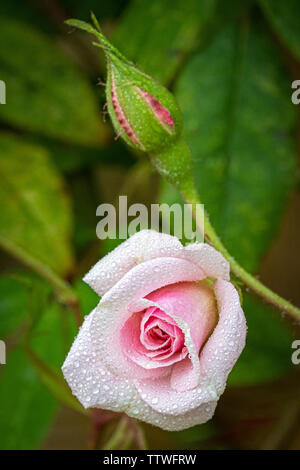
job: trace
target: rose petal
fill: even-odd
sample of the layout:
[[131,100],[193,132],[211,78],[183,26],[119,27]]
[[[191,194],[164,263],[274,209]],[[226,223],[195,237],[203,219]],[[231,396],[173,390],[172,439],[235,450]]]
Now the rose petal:
[[179,391],[173,390],[170,386],[170,380],[168,376],[166,377],[162,377],[155,380],[135,380],[135,384],[140,396],[151,408],[160,413],[168,415],[181,415],[186,413],[212,401],[217,401],[219,397],[213,383],[212,385],[207,378],[201,378],[201,382],[198,386],[191,390]]
[[[164,355],[163,358],[155,359],[151,358],[151,355],[147,355],[149,352],[143,344],[141,343],[140,336],[141,312],[139,311],[132,315],[126,322],[121,332],[121,341],[123,348],[129,358],[133,360],[137,364],[147,369],[155,369],[168,366],[180,360],[186,356],[187,352],[181,353],[183,352],[174,353],[171,344],[169,353]],[[153,355],[156,356],[158,353],[154,351]],[[161,350],[159,354],[163,354]]]
[[[163,309],[178,318],[181,318],[188,326],[190,330],[192,340],[198,354],[201,346],[205,341],[217,322],[217,308],[213,292],[204,282],[194,283],[189,283],[184,282],[164,287],[146,296],[159,305]],[[195,369],[188,358],[174,366],[171,377],[171,387],[178,391],[182,391],[196,387],[199,380],[199,374],[195,373]]]
[[230,280],[230,265],[228,261],[224,258],[222,254],[206,243],[200,243],[196,242],[188,245],[185,248],[185,258],[200,266],[204,271],[207,277],[216,278],[214,279],[222,278],[220,279]]
[[[141,324],[141,328],[145,335],[150,330],[156,325],[157,325],[166,332],[167,335],[171,336],[175,336],[176,327],[176,323],[173,319],[169,317],[162,311],[154,307],[155,308],[149,308],[145,313],[142,318]],[[141,342],[144,335],[141,334]]]
[[177,238],[163,233],[159,233],[154,230],[142,230],[132,236],[95,264],[91,270],[87,273],[83,279],[89,285],[101,296],[120,280],[128,271],[138,264],[151,259],[166,257],[183,258],[195,264],[202,269],[206,276],[216,278],[230,279],[229,273],[230,269],[228,261],[221,254],[208,244],[204,243],[193,243],[184,247]]
[[[172,374],[175,373],[174,387],[182,388],[186,391],[187,389],[195,387],[198,383],[200,378],[200,366],[197,349],[192,339],[190,326],[181,318],[176,316],[172,313],[170,311],[166,311],[167,315],[171,316],[176,322],[178,326],[184,334],[185,340],[185,345],[187,349],[189,354],[189,359],[186,360],[192,365],[186,366],[185,380],[184,385],[181,381],[182,374],[176,374],[176,367],[181,364],[175,364],[172,370]],[[139,310],[144,307],[154,305],[163,310],[163,305],[156,304],[152,300],[146,299],[140,299],[131,305],[131,309],[135,310]],[[169,383],[169,388],[171,387],[171,383]],[[180,367],[180,371],[182,370]]]
[[202,424],[211,419],[215,411],[217,401],[211,401],[204,403],[198,407],[186,412],[182,414],[171,414],[161,413],[153,409],[153,407],[148,405],[143,399],[137,396],[131,403],[129,408],[126,413],[130,416],[141,420],[159,427],[167,431],[179,431],[193,426],[198,424]]
[[214,289],[217,300],[219,313],[219,321],[200,354],[200,383],[196,388],[182,392],[173,390],[170,386],[169,377],[163,377],[153,380],[135,381],[137,387],[141,397],[150,406],[158,412],[164,414],[182,414],[197,408],[206,402],[217,400],[225,389],[227,377],[243,349],[245,344],[246,328],[246,321],[240,303],[238,293],[232,284],[226,281],[220,280],[215,282]]
[[201,346],[209,334],[217,323],[217,307],[215,298],[213,292],[207,284],[203,282],[180,282],[180,283],[169,285],[161,288],[146,296],[147,298],[160,306],[161,310],[169,313],[174,317],[182,318],[189,327],[191,332],[191,336],[198,353]]
[[148,260],[163,257],[176,257],[176,254],[182,251],[183,247],[179,240],[175,237],[152,230],[142,230],[132,236],[111,252],[97,262],[85,276],[83,280],[88,284],[101,296],[102,296],[113,286],[130,270],[136,265]]
[[133,314],[129,309],[129,304],[134,301],[147,295],[151,292],[163,286],[180,281],[193,281],[202,279],[203,275],[202,270],[195,265],[183,259],[170,258],[166,258],[153,259],[140,264],[136,266],[123,276],[124,277],[105,294],[95,310],[90,330],[93,343],[95,350],[108,369],[115,374],[125,378],[144,378],[157,376],[165,373],[165,368],[161,368],[148,370],[139,366],[129,359],[123,351],[121,339],[121,330],[128,318]]
[[213,333],[209,338],[201,353],[200,359],[201,369],[202,373],[213,381],[219,393],[222,393],[226,385],[226,381],[229,373],[240,355],[245,345],[245,341],[247,329],[245,317],[241,307],[238,293],[231,283],[223,280],[217,280],[214,285],[214,289],[217,300],[219,313],[219,321]]
[[170,386],[173,390],[180,391],[184,391],[192,389],[198,386],[200,379],[200,367],[199,369],[199,373],[195,373],[194,366],[189,358],[185,358],[184,360],[175,364],[172,371],[170,379]]
[[65,378],[74,394],[85,408],[96,407],[112,410],[118,412],[125,411],[135,393],[135,387],[126,380],[117,377],[110,373],[99,359],[93,348],[90,332],[90,327],[95,310],[85,319],[63,365],[62,370]]

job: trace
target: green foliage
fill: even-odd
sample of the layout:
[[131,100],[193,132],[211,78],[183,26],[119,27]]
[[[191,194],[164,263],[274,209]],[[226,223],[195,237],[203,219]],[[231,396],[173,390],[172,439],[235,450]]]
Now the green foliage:
[[46,151],[40,147],[24,143],[19,139],[9,134],[0,134],[0,174],[1,182],[0,195],[1,205],[0,244],[13,253],[25,260],[28,255],[52,268],[57,273],[64,274],[68,272],[72,266],[72,251],[70,246],[71,228],[71,215],[70,202],[65,190],[63,181],[50,160]]
[[74,287],[79,297],[81,310],[83,315],[87,315],[96,307],[100,300],[99,296],[84,282],[78,279],[75,283]]
[[[21,346],[30,346],[38,357],[54,370],[60,368],[65,356],[66,351],[70,346],[74,336],[74,321],[68,311],[63,311],[59,305],[52,300],[51,291],[46,283],[26,275],[22,280],[16,281],[1,279],[2,294],[0,298],[0,312],[6,311],[7,315],[11,312],[6,308],[20,308],[18,315],[23,317],[18,319],[15,326],[20,326],[20,321],[23,320],[23,325],[18,334],[19,338],[15,337],[12,343],[8,342],[8,355],[6,365],[1,368],[0,379],[0,449],[28,449],[37,447],[46,434],[58,408],[58,402],[41,382],[36,371],[36,367],[32,365],[25,351],[19,347],[11,350],[18,338]],[[6,325],[1,320],[0,327],[0,337],[4,336]],[[12,290],[12,282],[19,282],[18,287]],[[65,328],[62,328],[62,322],[66,322]],[[6,283],[7,289],[3,291]]]
[[99,145],[103,139],[103,126],[97,110],[97,104],[87,81],[79,72],[67,56],[62,53],[61,49],[41,33],[26,25],[6,17],[0,18],[1,41],[0,45],[1,79],[7,83],[8,106],[0,106],[0,120],[13,126],[24,130],[37,132],[52,137],[76,143],[91,145]]
[[204,424],[195,426],[191,428],[181,431],[173,433],[173,438],[176,442],[179,447],[183,449],[189,449],[201,448],[206,441],[216,436],[218,432],[218,430],[214,423],[211,421]]
[[84,20],[89,20],[91,10],[96,16],[96,17],[102,19],[108,17],[110,18],[113,17],[119,13],[126,3],[126,0],[118,0],[103,2],[105,1],[93,0],[86,0],[84,3],[80,0],[61,0],[61,3],[67,8],[72,10],[75,16]]
[[57,402],[47,389],[41,384],[34,369],[29,362],[25,352],[19,349],[15,349],[9,356],[8,363],[4,366],[0,376],[0,400],[1,404],[0,413],[0,448],[3,450],[19,449],[18,450],[35,448],[46,434],[57,410]]
[[22,0],[15,0],[12,2],[9,0],[2,0],[0,4],[0,17],[7,18],[8,22],[12,19],[16,20],[24,24],[24,23],[32,26],[44,32],[52,34],[55,32],[55,27],[48,18],[40,14],[39,9],[33,8],[32,3],[31,5],[27,3]]
[[128,166],[134,162],[134,156],[122,145],[121,141],[115,142],[113,146],[104,147],[100,149],[85,147],[87,146],[71,145],[47,139],[34,137],[36,138],[27,140],[33,143],[45,147],[51,156],[59,170],[67,174],[71,174],[85,170],[97,165],[100,162],[108,166],[113,166],[121,163],[122,164]]
[[300,57],[300,51],[299,47],[300,41],[300,26],[299,3],[297,0],[258,0],[267,18],[270,22],[272,27],[274,28],[274,32],[278,34],[280,38],[283,42],[290,50],[299,61]]
[[70,178],[70,190],[73,204],[76,209],[74,213],[74,244],[79,254],[84,253],[95,240],[96,212],[97,203],[94,197],[89,178],[84,174],[81,173],[75,174]]
[[112,40],[128,58],[136,63],[140,69],[164,83],[170,82],[190,52],[206,38],[206,30],[215,12],[216,0],[210,0],[169,0],[165,1],[157,0],[146,2],[142,0],[133,0],[124,14],[120,24],[113,36]]
[[248,295],[243,295],[243,307],[247,320],[248,330],[245,349],[236,364],[229,376],[228,385],[240,386],[245,385],[252,385],[277,379],[290,369],[292,365],[291,360],[291,345],[293,336],[283,319],[278,316],[278,312],[276,312],[267,306],[262,304],[258,299]]
[[26,351],[29,357],[31,364],[33,365],[41,380],[52,394],[56,398],[63,404],[81,413],[86,414],[88,413],[73,395],[64,378],[61,372],[56,372],[53,368],[49,366],[37,355],[31,349],[27,349]]
[[0,279],[0,338],[3,339],[13,333],[20,325],[26,313],[26,290],[18,280],[7,277],[1,274]]
[[196,186],[214,225],[228,250],[247,268],[252,270],[256,269],[261,256],[266,249],[276,230],[284,207],[292,186],[295,163],[295,154],[292,134],[295,124],[295,107],[291,104],[289,81],[281,61],[269,39],[258,28],[242,23],[240,27],[227,27],[217,36],[206,50],[194,56],[184,70],[176,87],[177,96],[183,112],[185,129],[184,134],[194,156]]

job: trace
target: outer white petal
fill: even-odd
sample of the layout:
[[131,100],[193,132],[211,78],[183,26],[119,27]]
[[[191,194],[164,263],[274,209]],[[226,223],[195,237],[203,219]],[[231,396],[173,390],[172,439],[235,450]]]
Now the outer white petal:
[[135,384],[141,399],[146,403],[154,410],[159,413],[174,416],[183,415],[202,406],[211,402],[217,402],[219,396],[213,384],[209,383],[204,377],[198,386],[191,390],[183,391],[176,391],[170,388],[170,377],[163,377],[155,380],[148,379],[143,381],[135,380]]
[[137,265],[148,260],[160,257],[177,257],[179,253],[183,251],[183,246],[177,238],[166,234],[159,233],[153,230],[142,230],[132,236],[107,255],[97,262],[85,276],[83,280],[88,284],[101,296],[102,296],[110,289],[130,270]]
[[125,411],[136,392],[134,386],[126,380],[116,377],[109,372],[98,358],[93,348],[90,332],[90,326],[95,310],[86,318],[75,340],[63,365],[62,370],[65,378],[74,394],[85,408],[95,407],[112,410],[118,412]]
[[241,353],[245,345],[246,334],[247,330],[246,321],[240,302],[238,293],[232,283],[222,280],[217,280],[214,285],[214,289],[217,301],[219,314],[219,320],[217,325],[212,334],[209,338],[200,355],[200,361],[201,373],[212,383],[214,383],[218,393],[222,393],[226,385],[227,377]]
[[135,266],[145,261],[156,258],[171,257],[185,259],[195,264],[203,270],[206,276],[216,278],[222,278],[229,281],[229,263],[221,254],[208,244],[204,243],[193,243],[184,247],[176,237],[150,230],[142,230],[132,236],[95,264],[85,276],[83,280],[88,284],[101,296],[103,295],[110,289],[129,271]]
[[135,397],[126,412],[130,416],[143,421],[154,425],[168,431],[179,431],[200,424],[204,423],[211,419],[214,414],[217,403],[217,401],[209,401],[192,410],[185,413],[176,415],[172,414],[161,413],[157,411],[151,406],[149,406],[141,397]]
[[195,281],[203,278],[203,271],[195,265],[183,259],[164,257],[166,258],[153,259],[140,264],[136,266],[123,276],[121,280],[115,285],[105,294],[95,310],[90,329],[94,349],[103,362],[110,371],[116,375],[126,378],[141,378],[154,377],[154,372],[159,376],[166,373],[165,368],[160,368],[147,370],[139,366],[129,359],[123,350],[121,340],[121,330],[126,321],[132,314],[129,307],[130,304],[163,286],[183,281]]
[[200,266],[205,272],[207,277],[211,277],[216,279],[221,278],[221,279],[230,280],[230,265],[228,261],[224,258],[222,254],[206,243],[201,243],[197,242],[188,245],[184,248],[185,258],[190,260],[194,263]]

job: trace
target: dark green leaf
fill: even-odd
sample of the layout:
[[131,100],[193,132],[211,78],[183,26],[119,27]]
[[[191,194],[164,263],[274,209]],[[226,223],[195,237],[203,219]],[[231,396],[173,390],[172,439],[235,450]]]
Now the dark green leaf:
[[206,28],[215,12],[215,0],[209,0],[169,0],[165,1],[157,0],[146,2],[139,0],[132,1],[112,39],[116,46],[131,60],[137,63],[140,68],[155,78],[159,79],[164,83],[168,84],[190,51],[194,49],[195,45],[204,40]]
[[96,227],[97,221],[96,214],[97,202],[91,185],[90,178],[83,174],[74,174],[70,180],[70,189],[74,205],[76,208],[74,215],[74,245],[79,253],[85,253],[89,248],[91,244],[95,242],[96,238]]
[[112,145],[101,149],[90,148],[85,146],[71,145],[47,139],[38,139],[29,139],[32,143],[36,143],[45,147],[46,147],[59,170],[63,171],[65,173],[73,173],[100,163],[107,165],[115,165],[120,164],[128,166],[135,161],[133,156],[123,144],[120,140]]
[[19,327],[26,314],[27,300],[26,290],[19,281],[3,275],[0,278],[0,339],[4,339]]
[[20,21],[23,23],[27,23],[44,32],[52,34],[57,33],[57,29],[54,23],[49,16],[43,15],[43,9],[36,8],[33,3],[27,3],[22,0],[15,0],[12,2],[9,0],[1,0],[0,7],[0,16],[8,17],[8,20],[12,19]]
[[[52,422],[57,410],[57,401],[54,396],[62,401],[61,393],[54,393],[48,382],[46,387],[41,380],[40,371],[36,364],[32,365],[28,356],[23,350],[18,348],[8,352],[6,365],[1,366],[0,383],[0,449],[29,449],[38,447],[45,436]],[[30,348],[34,356],[44,363],[46,368],[59,376],[61,366],[76,333],[75,323],[70,311],[63,309],[53,300],[49,305],[49,288],[42,280],[36,283],[32,279],[32,283],[28,282],[27,299],[24,299],[24,303],[30,310],[31,327],[27,331],[26,348]],[[48,392],[50,387],[52,393]]]
[[196,183],[202,201],[226,247],[246,268],[253,270],[257,267],[260,257],[267,247],[278,226],[281,214],[291,188],[295,166],[295,153],[292,137],[295,121],[295,106],[291,104],[289,79],[272,43],[259,29],[253,28],[248,32],[247,24],[242,23],[239,29],[232,27],[224,29],[207,49],[193,58],[184,70],[177,87],[177,95],[183,112],[185,127],[185,136],[194,156]]
[[296,0],[258,0],[273,28],[293,54],[300,60],[300,25],[299,2]]
[[50,267],[57,273],[64,274],[68,272],[72,265],[72,256],[70,246],[71,222],[70,203],[64,189],[62,180],[49,159],[47,152],[42,148],[24,143],[19,139],[8,134],[1,134],[0,139],[0,177],[1,181],[0,196],[1,203],[0,244],[14,254],[21,251],[20,258],[28,255]]
[[80,305],[83,315],[87,315],[96,307],[100,300],[100,297],[95,293],[93,289],[92,289],[84,282],[80,280],[78,280],[75,284],[74,288],[80,300]]
[[24,24],[12,20],[6,17],[0,17],[1,40],[0,45],[1,78],[6,84],[7,104],[0,107],[0,120],[25,130],[34,131],[52,137],[76,143],[91,145],[99,145],[103,139],[103,127],[97,107],[96,100],[86,80],[76,69],[68,57],[64,55],[58,46],[41,33]]
[[29,362],[27,356],[23,351],[17,349],[7,356],[7,365],[1,366],[0,383],[0,448],[4,450],[7,449],[18,449],[18,450],[35,448],[44,437],[52,421],[57,408],[57,402],[40,382],[34,369]]
[[55,370],[44,362],[33,350],[27,349],[26,351],[31,363],[34,367],[38,374],[41,380],[52,394],[62,403],[67,406],[83,414],[87,414],[87,412],[82,406],[76,398],[72,395],[71,391],[66,382],[61,372]]
[[[39,357],[49,365],[59,370],[77,332],[75,322],[70,311],[62,308],[57,302],[53,301],[45,307],[40,319],[31,333],[29,340],[30,347],[37,353]],[[63,324],[64,320],[66,324]]]
[[101,23],[105,17],[113,17],[119,13],[124,4],[127,0],[102,1],[96,0],[86,0],[84,3],[80,0],[62,0],[62,4],[68,9],[72,9],[72,13],[74,17],[80,18],[86,21],[90,21],[90,13],[91,11],[95,14],[97,18],[101,19]]
[[277,379],[285,372],[292,367],[291,358],[291,353],[292,335],[283,320],[275,311],[263,304],[257,299],[248,294],[244,296],[243,308],[247,319],[248,330],[245,349],[238,360],[229,377],[228,385],[250,385]]

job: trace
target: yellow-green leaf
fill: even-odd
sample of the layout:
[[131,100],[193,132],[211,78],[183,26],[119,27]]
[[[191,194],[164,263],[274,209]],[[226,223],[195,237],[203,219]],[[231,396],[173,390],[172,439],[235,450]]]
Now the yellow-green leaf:
[[72,220],[70,202],[61,177],[52,163],[46,151],[41,147],[23,143],[21,139],[9,134],[0,134],[0,178],[1,182],[0,191],[1,210],[0,227],[0,246],[26,263],[28,259],[32,262],[40,263],[60,275],[64,275],[72,269],[73,260],[71,244]]

